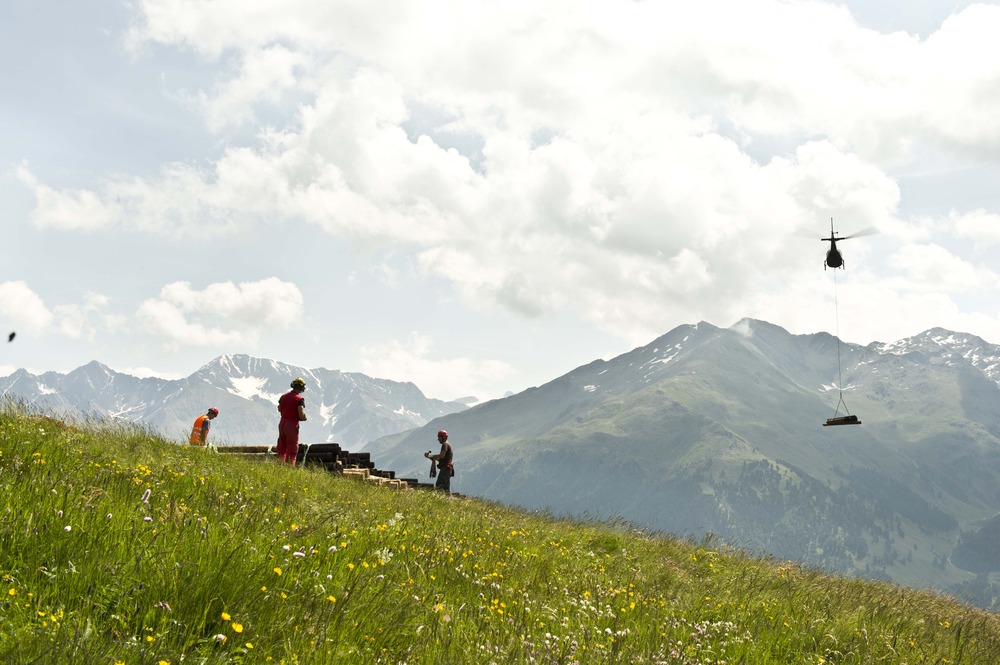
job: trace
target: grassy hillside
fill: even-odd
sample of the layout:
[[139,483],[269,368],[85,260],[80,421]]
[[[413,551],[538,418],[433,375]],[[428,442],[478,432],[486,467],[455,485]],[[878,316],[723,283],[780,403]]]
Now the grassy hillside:
[[1000,660],[1000,619],[938,595],[877,583],[829,577],[791,563],[753,558],[740,551],[632,530],[627,525],[561,520],[480,501],[371,486],[322,472],[248,461],[170,444],[143,430],[104,422],[63,424],[7,402],[0,407],[0,655],[5,663],[569,663],[988,663]]

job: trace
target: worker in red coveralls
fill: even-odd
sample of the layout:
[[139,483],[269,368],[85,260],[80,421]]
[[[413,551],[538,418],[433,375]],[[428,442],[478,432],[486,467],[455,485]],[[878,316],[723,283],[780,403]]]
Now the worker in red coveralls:
[[189,440],[190,445],[197,446],[205,446],[207,443],[207,438],[210,428],[210,421],[214,419],[219,413],[218,409],[214,407],[210,407],[205,414],[198,417],[195,421],[193,425]]
[[278,403],[278,410],[280,414],[279,431],[277,442],[277,458],[279,462],[283,462],[295,466],[297,454],[299,434],[299,422],[307,420],[305,409],[305,401],[301,394],[306,388],[303,378],[296,378],[290,384],[291,390],[280,397]]

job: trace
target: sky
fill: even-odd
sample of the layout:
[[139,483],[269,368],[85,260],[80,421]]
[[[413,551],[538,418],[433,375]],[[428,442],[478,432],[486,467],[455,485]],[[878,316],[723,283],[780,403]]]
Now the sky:
[[[998,2],[738,0],[390,0],[374,3],[334,0],[3,0],[0,11],[0,331],[18,334],[0,348],[0,376],[18,369],[66,372],[94,360],[135,376],[185,377],[220,355],[237,353],[415,383],[428,397],[491,399],[539,385],[593,360],[613,358],[683,325],[703,321],[726,328],[747,317],[769,321],[797,334],[828,332],[853,343],[892,342],[938,326],[1000,341],[1000,63]],[[868,228],[878,232],[841,241],[845,270],[824,270],[831,220],[842,237]]]

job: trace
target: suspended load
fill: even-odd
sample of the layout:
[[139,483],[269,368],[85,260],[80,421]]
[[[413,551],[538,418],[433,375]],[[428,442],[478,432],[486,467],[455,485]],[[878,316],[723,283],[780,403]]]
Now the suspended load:
[[[822,426],[856,425],[862,424],[858,417],[855,415],[851,415],[847,410],[846,404],[843,399],[843,394],[841,390],[840,399],[834,417],[828,418]],[[840,407],[842,404],[844,406],[844,410],[846,415],[838,416]]]
[[847,415],[845,416],[828,418],[822,426],[856,425],[862,424],[856,415]]

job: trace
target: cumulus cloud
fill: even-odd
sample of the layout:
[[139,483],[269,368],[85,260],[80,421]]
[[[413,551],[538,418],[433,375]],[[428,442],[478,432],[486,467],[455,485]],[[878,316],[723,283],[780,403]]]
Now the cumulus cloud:
[[97,193],[85,189],[71,190],[56,190],[41,183],[24,163],[15,169],[15,177],[35,196],[36,204],[31,216],[33,223],[42,228],[51,227],[81,231],[91,231],[109,226],[119,219],[121,212],[116,205],[106,203]]
[[218,89],[210,93],[202,91],[198,94],[197,103],[203,110],[209,128],[214,131],[251,122],[255,119],[254,108],[258,103],[279,102],[283,92],[293,88],[298,81],[297,70],[308,63],[306,56],[279,45],[269,45],[257,50],[241,53],[237,74],[221,83]]
[[963,214],[953,211],[948,215],[948,222],[953,226],[955,234],[961,238],[971,238],[979,246],[989,246],[1000,243],[1000,213],[992,213],[982,209],[977,209]]
[[[127,42],[140,54],[144,44],[195,52],[217,75],[211,86],[194,94],[212,131],[247,123],[258,130],[254,140],[221,148],[216,160],[203,164],[167,164],[154,176],[108,179],[93,190],[56,191],[40,183],[25,167],[19,177],[36,194],[35,224],[82,230],[113,226],[180,235],[242,233],[273,218],[303,220],[359,247],[390,247],[412,252],[426,275],[447,278],[474,307],[497,307],[535,318],[572,306],[603,327],[630,335],[662,332],[665,322],[738,310],[769,285],[793,293],[780,277],[820,266],[820,259],[787,239],[797,227],[824,232],[830,216],[847,232],[871,225],[901,237],[917,224],[897,219],[900,189],[889,173],[928,146],[960,160],[1000,148],[999,52],[991,46],[1000,27],[1000,7],[976,5],[957,13],[926,39],[904,33],[882,34],[862,28],[844,6],[818,2],[710,0],[700,3],[538,2],[364,5],[354,3],[260,0],[250,10],[235,1],[142,0]],[[240,314],[186,309],[195,290],[170,286],[139,309],[145,323],[171,340],[210,344],[246,340],[257,334],[213,319]],[[902,248],[886,267],[923,285],[958,273],[987,289],[992,274],[937,254],[927,246]],[[955,234],[993,241],[983,214],[955,220]],[[262,121],[264,105],[275,111]]]
[[46,306],[41,298],[23,281],[9,281],[0,283],[0,314],[16,328],[22,328],[35,332],[43,330],[50,326],[54,318],[53,314]]
[[117,315],[109,315],[104,313],[109,304],[110,300],[106,295],[89,292],[84,295],[82,304],[73,304],[61,305],[54,307],[53,312],[59,332],[72,339],[85,339],[89,341],[94,340],[98,331],[104,329],[116,329],[123,323],[123,318]]
[[392,376],[398,380],[411,381],[430,397],[449,400],[470,396],[484,397],[498,394],[501,390],[500,383],[514,372],[512,367],[500,361],[483,361],[470,358],[443,358],[434,353],[432,340],[427,336],[414,332],[405,340],[390,340],[383,343],[364,346],[361,350],[361,371],[371,376]]
[[186,345],[203,346],[254,344],[263,330],[270,328],[290,328],[302,319],[304,298],[296,285],[272,277],[261,281],[240,283],[226,282],[211,284],[201,291],[194,289],[190,283],[181,281],[165,285],[157,297],[145,300],[138,309],[137,316],[146,330],[165,339],[168,346]]
[[116,330],[123,324],[124,317],[108,313],[109,298],[103,294],[88,292],[83,295],[82,302],[55,305],[51,308],[45,304],[42,298],[23,281],[0,282],[0,317],[9,320],[12,328],[37,333],[54,328],[60,334],[71,339],[81,339],[92,341],[100,330]]
[[969,291],[992,290],[1000,288],[1000,275],[987,268],[975,266],[940,246],[921,244],[909,244],[902,247],[889,257],[890,264],[897,268],[903,276],[903,280],[897,285],[901,291],[918,290],[930,291],[938,293],[961,293]]

